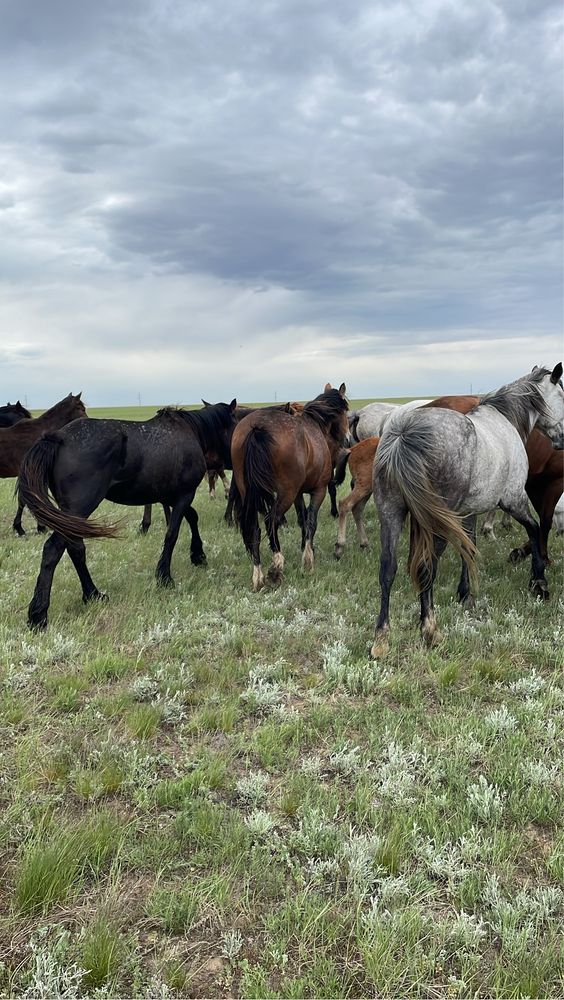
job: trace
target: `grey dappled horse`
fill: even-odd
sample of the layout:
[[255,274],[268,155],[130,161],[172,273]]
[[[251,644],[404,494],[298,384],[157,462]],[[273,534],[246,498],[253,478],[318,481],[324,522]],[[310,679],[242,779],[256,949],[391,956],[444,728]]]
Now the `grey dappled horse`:
[[371,656],[382,656],[388,651],[390,593],[397,570],[396,548],[405,518],[411,512],[413,535],[410,557],[410,574],[420,593],[422,636],[429,646],[439,641],[433,605],[433,585],[440,556],[449,540],[466,564],[456,596],[463,605],[472,599],[470,580],[475,571],[475,546],[476,516],[499,505],[525,527],[532,546],[531,590],[537,597],[549,598],[539,543],[539,525],[530,514],[525,487],[529,467],[524,442],[535,425],[544,430],[557,448],[562,446],[564,411],[561,362],[552,371],[538,368],[514,382],[485,396],[467,416],[448,410],[426,408],[405,410],[386,423],[375,460],[373,490],[381,527],[381,549],[380,570],[381,604]]

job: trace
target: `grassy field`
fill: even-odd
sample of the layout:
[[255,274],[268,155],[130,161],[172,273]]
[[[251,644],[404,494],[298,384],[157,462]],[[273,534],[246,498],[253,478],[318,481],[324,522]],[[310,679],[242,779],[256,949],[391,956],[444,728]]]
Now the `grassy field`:
[[405,539],[392,605],[392,648],[387,659],[374,665],[368,658],[378,593],[376,516],[372,503],[366,508],[371,551],[360,552],[352,529],[340,564],[331,557],[337,531],[325,504],[320,515],[314,575],[302,576],[295,515],[283,536],[287,575],[279,591],[250,592],[251,569],[240,537],[222,523],[223,501],[210,502],[203,486],[196,497],[208,568],[191,567],[185,527],[172,562],[176,589],[158,592],[153,578],[164,530],[160,510],[147,537],[137,533],[141,511],[102,504],[100,515],[125,516],[121,538],[87,545],[92,576],[110,602],[83,607],[71,560],[63,559],[55,576],[49,630],[40,636],[27,632],[26,610],[38,571],[43,541],[25,514],[26,538],[12,537],[13,481],[4,481],[0,494],[0,996],[47,997],[507,997],[560,996],[563,841],[560,830],[562,781],[562,539],[551,538],[550,603],[534,603],[527,591],[528,567],[507,565],[507,550],[521,539],[518,528],[481,543],[480,597],[472,614],[454,603],[458,566],[449,552],[442,561],[436,596],[444,644],[429,653],[418,642],[416,598],[405,573]]

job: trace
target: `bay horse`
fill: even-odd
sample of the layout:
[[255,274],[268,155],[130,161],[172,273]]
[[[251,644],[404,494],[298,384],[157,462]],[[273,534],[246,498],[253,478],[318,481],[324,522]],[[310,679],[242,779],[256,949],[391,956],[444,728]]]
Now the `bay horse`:
[[463,519],[491,509],[498,504],[525,527],[532,547],[531,591],[544,600],[549,597],[540,547],[539,525],[530,515],[525,487],[529,467],[524,442],[536,423],[560,444],[564,414],[564,392],[561,362],[552,370],[538,368],[512,383],[482,397],[478,405],[465,416],[454,411],[425,407],[395,415],[386,425],[378,447],[374,469],[374,498],[380,515],[381,537],[380,579],[381,603],[371,654],[375,659],[389,651],[389,607],[390,593],[397,570],[396,548],[405,518],[410,512],[414,532],[409,571],[421,598],[421,635],[428,646],[440,640],[433,605],[433,585],[440,556],[450,541],[466,564],[471,579],[475,574],[476,546]]
[[31,419],[32,415],[18,400],[15,405],[8,402],[5,406],[0,406],[0,428],[10,427],[17,423],[23,419]]
[[[0,478],[18,477],[21,463],[26,453],[41,437],[43,433],[57,430],[77,419],[85,418],[87,414],[80,393],[76,396],[70,394],[61,400],[38,417],[23,419],[9,427],[0,428]],[[13,523],[13,529],[20,536],[25,534],[21,523],[24,506],[20,501]]]
[[[79,577],[85,602],[104,597],[94,584],[87,567],[84,538],[116,537],[116,526],[87,520],[104,498],[125,506],[161,502],[172,508],[163,548],[156,570],[157,583],[166,586],[173,586],[170,563],[182,521],[185,517],[191,529],[191,562],[197,566],[206,562],[198,526],[198,515],[191,503],[206,470],[204,452],[211,447],[227,460],[236,403],[234,399],[231,404],[221,403],[196,411],[166,408],[146,422],[104,419],[77,421],[57,433],[47,434],[29,451],[22,463],[19,478],[19,498],[40,521],[54,531],[44,546],[40,572],[28,613],[30,628],[41,629],[46,627],[53,575],[63,553],[67,550]],[[48,487],[59,507],[54,506],[48,495]]]
[[335,478],[336,485],[341,485],[344,480],[348,463],[352,480],[351,493],[339,502],[339,518],[338,535],[334,552],[335,558],[341,558],[346,544],[346,527],[347,515],[351,511],[355,521],[360,548],[367,548],[369,544],[363,521],[363,512],[367,502],[372,493],[373,471],[374,460],[380,437],[372,436],[356,444],[351,448],[343,449],[341,456],[336,465]]
[[[279,540],[278,529],[287,510],[294,504],[302,534],[302,567],[313,570],[314,558],[313,542],[316,531],[318,512],[330,482],[336,457],[348,430],[346,388],[344,382],[337,391],[327,384],[324,391],[316,399],[305,404],[301,413],[294,413],[289,407],[261,409],[245,417],[234,430],[231,449],[235,488],[234,510],[236,520],[253,563],[252,587],[256,592],[266,584],[260,559],[260,539],[259,514],[263,515],[273,557],[268,574],[268,581],[274,586],[281,582],[284,562]],[[309,509],[305,506],[304,493],[311,495]]]

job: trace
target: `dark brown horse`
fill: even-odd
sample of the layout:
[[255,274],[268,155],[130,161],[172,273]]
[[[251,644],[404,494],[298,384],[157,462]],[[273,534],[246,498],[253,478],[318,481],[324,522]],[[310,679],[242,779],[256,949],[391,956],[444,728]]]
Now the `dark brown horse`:
[[[81,398],[81,393],[73,397],[71,393],[37,418],[23,419],[9,428],[0,428],[0,478],[17,477],[25,454],[41,437],[44,433],[57,430],[74,420],[88,416]],[[20,501],[12,527],[20,536],[25,533],[21,524],[22,513],[24,508]]]
[[30,419],[32,415],[18,400],[15,405],[8,402],[5,406],[0,406],[0,428],[6,428],[11,426],[23,419]]
[[[544,560],[548,563],[548,538],[551,528],[555,507],[564,490],[564,451],[553,447],[552,442],[541,430],[534,428],[524,444],[529,462],[529,473],[525,488],[530,501],[540,519],[540,550]],[[429,407],[438,407],[455,410],[461,413],[467,413],[479,404],[480,396],[443,396],[425,405]],[[522,545],[512,550],[509,555],[510,561],[517,562],[531,554],[531,545],[528,538]]]
[[[337,390],[326,384],[325,391],[314,400],[305,404],[301,413],[295,413],[289,408],[267,408],[256,411],[242,420],[234,430],[231,451],[236,492],[234,508],[236,520],[253,563],[252,587],[256,592],[266,583],[260,561],[260,532],[258,516],[263,514],[273,556],[268,575],[270,584],[278,584],[282,576],[284,560],[280,547],[278,529],[287,510],[294,503],[302,533],[303,569],[313,569],[314,559],[313,541],[317,525],[318,512],[327,491],[336,457],[348,431],[346,388],[344,383]],[[310,505],[306,511],[304,494],[310,494]]]

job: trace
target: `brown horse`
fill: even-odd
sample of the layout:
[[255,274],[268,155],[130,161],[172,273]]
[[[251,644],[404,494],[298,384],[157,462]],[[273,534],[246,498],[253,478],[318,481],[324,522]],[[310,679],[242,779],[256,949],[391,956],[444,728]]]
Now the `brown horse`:
[[361,441],[351,448],[344,449],[336,466],[335,481],[338,486],[344,481],[347,463],[349,468],[354,485],[350,494],[339,502],[339,520],[338,535],[334,553],[335,558],[339,559],[342,555],[346,544],[346,527],[347,515],[351,511],[356,524],[360,548],[367,548],[369,544],[363,521],[363,512],[367,502],[372,493],[373,483],[373,471],[374,459],[380,438],[374,436]]
[[[344,382],[337,391],[327,384],[323,393],[304,406],[302,413],[296,413],[289,407],[260,409],[244,418],[234,429],[231,450],[235,487],[234,507],[236,520],[253,563],[252,585],[256,592],[266,583],[260,561],[260,532],[258,515],[263,514],[273,556],[267,579],[275,586],[281,580],[284,562],[280,547],[278,529],[287,510],[294,503],[302,533],[303,569],[313,569],[314,559],[313,541],[317,525],[317,515],[331,479],[334,463],[348,430],[346,390]],[[306,512],[304,493],[310,494],[310,505]]]
[[[543,559],[548,563],[548,538],[551,528],[555,508],[564,489],[564,451],[553,447],[552,442],[541,430],[534,428],[524,444],[529,462],[529,473],[525,488],[530,501],[540,519],[540,549]],[[480,396],[442,396],[425,406],[452,409],[462,413],[467,413],[479,404]],[[510,562],[518,562],[531,554],[531,545],[528,538],[523,544],[510,552],[509,557]],[[488,524],[494,519],[488,514]]]
[[[42,436],[46,432],[56,431],[72,421],[87,416],[85,407],[81,400],[81,393],[75,396],[70,394],[37,418],[23,419],[9,428],[0,428],[0,478],[18,477],[23,457]],[[21,524],[23,505],[19,502],[17,512],[12,526],[19,536],[25,534]]]

